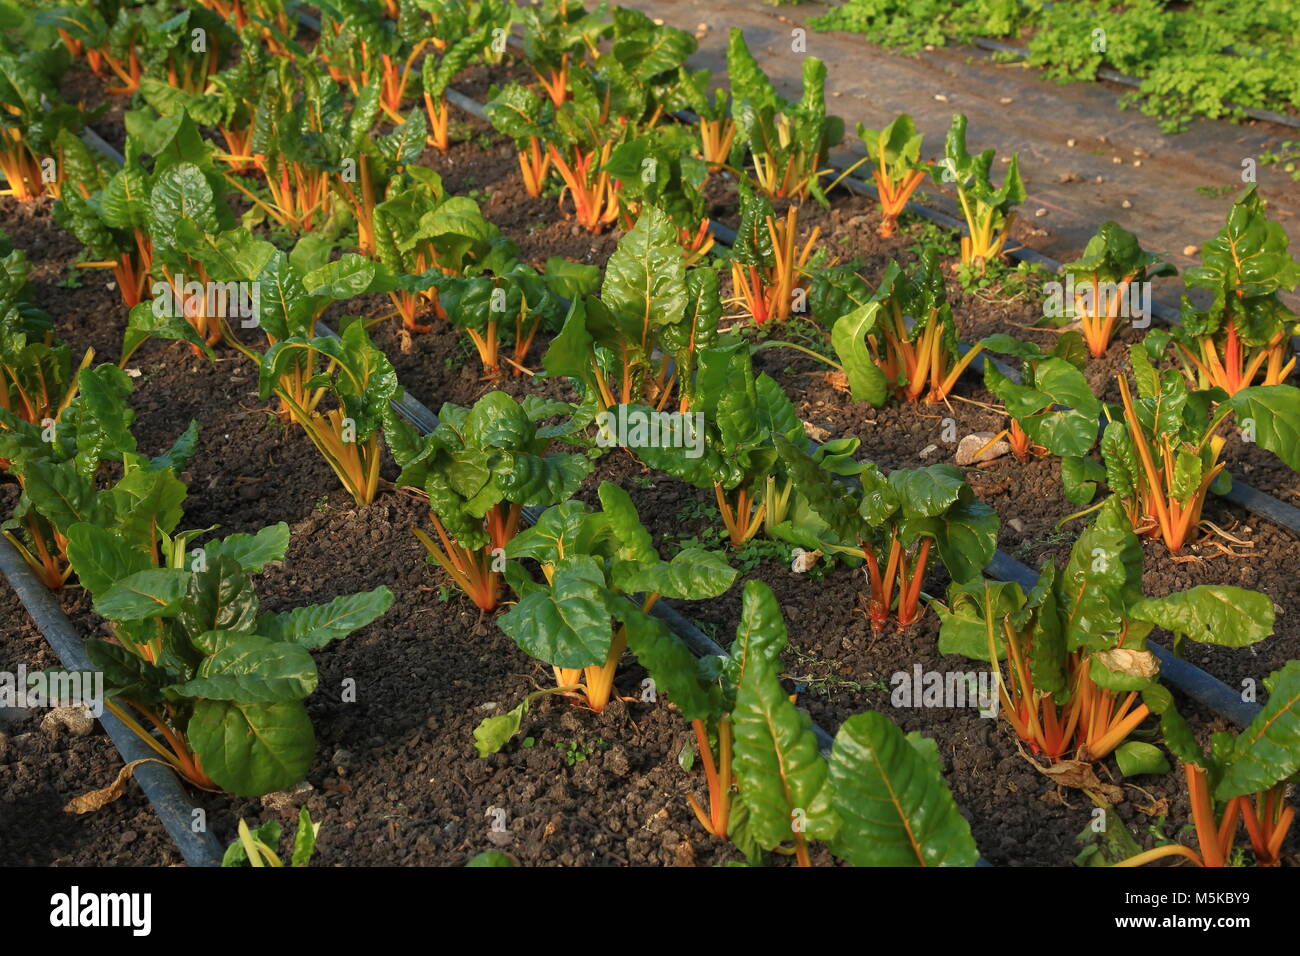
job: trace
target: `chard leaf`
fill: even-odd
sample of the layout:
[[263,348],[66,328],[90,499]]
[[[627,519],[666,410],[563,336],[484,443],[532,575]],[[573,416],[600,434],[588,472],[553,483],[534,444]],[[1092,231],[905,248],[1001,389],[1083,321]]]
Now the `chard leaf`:
[[186,570],[167,568],[152,568],[131,574],[119,580],[92,602],[96,613],[111,621],[135,621],[174,616],[185,596],[191,574]]
[[1225,585],[1200,585],[1162,598],[1145,598],[1136,602],[1128,612],[1133,619],[1150,622],[1176,635],[1189,638],[1198,642],[1230,647],[1242,647],[1259,642],[1273,633],[1274,609],[1272,601],[1262,593]]
[[289,611],[260,617],[256,623],[255,631],[273,641],[296,643],[308,648],[320,648],[335,640],[341,639],[376,620],[388,611],[395,599],[391,589],[381,585],[371,591],[339,596],[324,604],[298,607]]
[[1148,774],[1167,774],[1171,768],[1162,751],[1154,745],[1139,741],[1128,741],[1117,748],[1113,753],[1122,774],[1126,777]]
[[871,301],[836,319],[832,327],[831,344],[845,372],[853,399],[878,407],[885,404],[888,396],[888,383],[884,374],[872,360],[864,338],[874,330],[881,305],[880,301]]
[[741,618],[737,628],[735,639],[729,650],[729,655],[738,667],[738,678],[742,676],[750,660],[762,660],[776,668],[779,664],[780,655],[788,640],[787,630],[777,599],[769,586],[758,580],[746,581],[743,591]]
[[634,228],[620,240],[607,265],[600,300],[624,320],[633,321],[642,335],[648,330],[678,322],[684,316],[687,298],[683,258],[675,227],[664,213],[652,206],[643,210]]
[[672,599],[689,600],[700,600],[719,596],[731,586],[739,572],[730,566],[721,554],[698,548],[685,548],[668,562],[658,561],[647,564],[625,561],[615,562],[612,572],[612,584],[625,594],[656,593]]
[[89,523],[82,522],[73,525],[68,532],[67,556],[80,582],[94,597],[104,594],[116,581],[152,567],[152,561],[145,551],[132,547],[130,543],[105,528]]
[[1276,455],[1293,470],[1300,471],[1300,389],[1289,385],[1254,386],[1240,390],[1228,400],[1234,411],[1237,426],[1243,429],[1253,425],[1254,439],[1260,446]]
[[256,635],[242,634],[223,641],[214,655],[204,659],[195,677],[185,683],[171,686],[168,690],[182,697],[210,700],[271,703],[302,700],[315,690],[318,678],[315,664],[306,648],[294,644],[272,641]]
[[1289,661],[1285,666],[1265,679],[1264,683],[1269,692],[1269,700],[1247,728],[1236,739],[1229,762],[1215,791],[1215,796],[1220,800],[1262,792],[1300,771],[1300,661]]
[[629,648],[654,681],[656,692],[666,694],[687,721],[706,720],[718,715],[721,707],[720,690],[716,683],[707,683],[701,679],[697,660],[686,645],[659,620],[642,611],[635,605],[629,603],[627,608],[620,609]]
[[36,511],[48,520],[55,528],[64,533],[76,523],[100,524],[102,508],[90,479],[76,470],[71,463],[54,463],[33,460],[26,463],[23,470],[24,490]]
[[904,734],[890,719],[879,713],[870,712],[849,716],[837,733],[829,764],[833,807],[842,823],[831,847],[836,855],[858,866],[974,866],[980,856],[970,831],[942,777],[935,741]]
[[290,537],[289,527],[284,521],[263,528],[254,534],[238,533],[208,543],[203,547],[209,560],[217,556],[226,556],[235,561],[243,571],[253,573],[262,571],[270,563],[284,560]]
[[190,578],[184,603],[178,615],[178,622],[192,638],[213,630],[251,633],[257,617],[258,602],[249,576],[232,557],[220,555],[209,561],[205,570],[193,573]]
[[531,700],[531,695],[522,700],[516,707],[504,714],[486,718],[480,722],[473,732],[477,754],[481,759],[497,752],[519,732],[523,718],[528,711]]
[[551,585],[526,594],[504,615],[498,619],[499,626],[523,650],[538,660],[563,668],[576,668],[604,664],[612,641],[613,595],[606,589],[604,572],[595,559],[586,555],[566,558],[556,565]]
[[799,827],[804,839],[828,840],[834,836],[838,821],[830,803],[827,763],[820,754],[809,716],[794,706],[781,685],[774,665],[757,656],[749,660],[742,677],[733,714],[734,740],[733,766],[748,815],[748,826],[755,842],[765,849],[773,849],[795,839],[795,827]]
[[284,789],[302,780],[310,767],[315,748],[314,731],[302,701],[258,702],[200,699],[195,704],[186,735],[206,774],[226,792],[239,796],[258,796]]

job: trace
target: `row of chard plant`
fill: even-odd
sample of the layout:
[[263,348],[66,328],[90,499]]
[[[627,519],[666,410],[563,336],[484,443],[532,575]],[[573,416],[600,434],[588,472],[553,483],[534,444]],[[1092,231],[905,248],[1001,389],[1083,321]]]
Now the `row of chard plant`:
[[[807,865],[815,842],[852,864],[974,864],[979,851],[943,780],[936,744],[872,712],[845,720],[827,756],[780,680],[785,627],[771,590],[749,581],[736,640],[723,655],[699,658],[652,612],[658,600],[703,601],[729,593],[739,574],[728,553],[760,535],[859,571],[872,630],[906,629],[931,607],[941,618],[939,650],[988,662],[997,670],[1003,717],[1042,759],[1093,762],[1148,747],[1129,735],[1152,715],[1185,773],[1200,850],[1163,846],[1128,863],[1179,853],[1207,866],[1231,862],[1242,826],[1258,864],[1275,864],[1292,819],[1284,787],[1300,767],[1300,665],[1292,662],[1268,678],[1269,703],[1240,736],[1216,735],[1207,755],[1175,708],[1145,641],[1156,627],[1183,639],[1241,648],[1272,634],[1274,607],[1264,594],[1213,584],[1158,598],[1141,593],[1142,535],[1158,538],[1175,555],[1199,532],[1205,497],[1229,481],[1221,456],[1230,419],[1293,468],[1300,467],[1300,392],[1287,383],[1295,318],[1279,296],[1300,282],[1285,233],[1249,188],[1183,280],[1211,301],[1183,300],[1182,323],[1131,346],[1117,406],[1095,396],[1082,370],[1110,349],[1128,288],[1174,271],[1117,224],[1106,222],[1066,273],[1072,281],[1067,330],[1049,352],[1001,333],[964,345],[937,254],[889,267],[874,287],[798,225],[803,202],[826,204],[838,177],[826,164],[845,127],[824,108],[825,64],[807,56],[799,100],[782,98],[734,29],[726,51],[730,93],[686,65],[696,39],[632,10],[551,0],[520,9],[499,0],[320,3],[318,31],[300,29],[297,8],[275,0],[190,5],[93,2],[40,11],[0,49],[0,166],[17,201],[54,197],[54,219],[86,247],[80,268],[110,270],[127,316],[119,362],[98,365],[55,340],[50,319],[29,303],[24,253],[9,252],[0,279],[0,465],[23,491],[4,532],[49,587],[84,586],[114,638],[87,642],[120,717],[194,786],[256,796],[297,783],[309,769],[315,745],[303,702],[317,682],[310,652],[378,619],[393,601],[387,588],[275,614],[260,614],[251,577],[286,554],[287,526],[212,539],[213,528],[181,530],[186,489],[178,475],[197,445],[195,425],[158,459],[136,453],[126,364],[149,337],[179,340],[200,356],[232,349],[257,367],[260,396],[307,435],[360,507],[375,500],[385,448],[400,470],[396,484],[428,498],[429,526],[412,529],[446,577],[485,613],[526,653],[553,669],[554,684],[476,730],[480,756],[508,746],[537,696],[557,693],[600,713],[629,651],[693,727],[707,783],[707,805],[689,799],[702,827],[758,862],[774,851]],[[1000,522],[953,465],[883,471],[859,458],[855,436],[812,447],[790,397],[752,364],[754,326],[799,323],[819,347],[794,346],[839,370],[857,401],[945,403],[976,358],[1005,415],[1015,457],[1059,456],[1064,496],[1090,517],[1064,568],[1045,563],[1032,590],[985,580]],[[490,91],[486,116],[515,145],[523,187],[589,231],[624,230],[604,270],[556,258],[531,266],[470,197],[450,195],[422,155],[452,148],[451,81],[475,64],[517,77]],[[965,270],[997,269],[1025,192],[1014,156],[995,187],[992,149],[971,156],[958,114],[935,161],[909,118],[857,132],[880,196],[880,235],[892,236],[909,199],[926,178],[954,189],[969,231],[959,246]],[[395,410],[403,388],[367,329],[393,320],[404,348],[438,322],[462,328],[490,381],[523,374],[569,380],[575,403],[490,392],[468,408],[446,403],[426,435]],[[623,443],[646,466],[715,496],[722,548],[686,547],[665,560],[623,488],[602,482],[596,508],[575,498],[620,416],[659,423],[659,441]],[[64,102],[57,79],[76,61],[129,101],[121,166],[88,147],[78,134],[99,112]],[[729,250],[713,245],[705,195],[735,182],[740,222]],[[367,294],[385,295],[392,311],[317,334],[325,310]],[[255,313],[236,326],[228,316],[241,284],[258,289]],[[952,583],[943,602],[922,592],[936,556]],[[522,27],[522,53],[508,51],[512,27]]]

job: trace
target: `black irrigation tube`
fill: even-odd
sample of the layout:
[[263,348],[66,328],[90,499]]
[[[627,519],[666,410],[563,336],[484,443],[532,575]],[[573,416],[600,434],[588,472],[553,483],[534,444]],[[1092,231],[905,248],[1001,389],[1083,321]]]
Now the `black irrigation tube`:
[[[125,763],[146,759],[150,761],[137,766],[133,775],[186,863],[191,866],[220,866],[223,849],[205,826],[198,834],[193,829],[196,806],[172,769],[158,761],[156,753],[150,749],[111,712],[105,711],[98,718]],[[53,595],[35,575],[15,548],[6,540],[0,539],[0,569],[39,630],[67,670],[93,670],[83,641]]]

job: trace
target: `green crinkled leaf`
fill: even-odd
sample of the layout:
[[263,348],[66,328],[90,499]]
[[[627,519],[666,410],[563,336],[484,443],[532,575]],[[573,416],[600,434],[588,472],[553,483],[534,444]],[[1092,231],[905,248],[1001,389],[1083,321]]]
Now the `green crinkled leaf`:
[[520,648],[538,660],[563,668],[576,668],[604,664],[612,641],[613,596],[606,590],[603,570],[593,557],[581,555],[566,558],[556,565],[551,586],[526,593],[505,615],[498,619],[499,626]]
[[226,556],[235,561],[243,571],[253,573],[262,571],[270,563],[284,560],[290,537],[289,527],[284,521],[261,529],[254,534],[238,533],[208,543],[203,547],[209,560],[219,556]]
[[832,327],[831,344],[845,372],[853,398],[877,407],[886,403],[888,396],[888,383],[884,374],[872,360],[864,338],[874,330],[881,305],[880,301],[871,301],[838,318]]
[[1128,614],[1135,620],[1147,621],[1174,634],[1200,642],[1229,647],[1241,647],[1259,642],[1273,633],[1274,607],[1270,598],[1261,593],[1227,585],[1200,585],[1162,598],[1145,598],[1132,605]]
[[263,616],[257,619],[256,632],[274,641],[291,642],[310,648],[320,648],[335,640],[341,639],[376,620],[388,611],[394,600],[394,595],[388,587],[382,585],[370,591],[339,596],[323,604],[299,607],[286,612]]
[[134,621],[173,616],[184,599],[191,575],[188,571],[169,568],[153,568],[129,575],[119,580],[92,602],[96,613],[111,621]]
[[966,820],[962,817],[941,775],[937,753],[931,740],[911,741],[894,723],[882,714],[870,712],[849,716],[837,733],[829,764],[833,807],[841,822],[831,848],[836,855],[858,866],[974,866],[980,856]]
[[648,330],[678,322],[684,316],[687,298],[683,257],[675,228],[665,214],[653,207],[645,207],[634,228],[621,239],[607,264],[600,300],[620,317],[635,324],[638,329]]
[[307,649],[298,645],[270,640],[254,635],[241,635],[222,644],[215,654],[204,659],[195,677],[187,682],[171,687],[170,691],[182,697],[211,700],[270,703],[302,700],[313,692],[318,684],[316,666]]
[[1126,777],[1148,774],[1167,774],[1171,768],[1162,751],[1154,745],[1139,741],[1129,741],[1116,748],[1114,756],[1122,774]]
[[129,542],[100,526],[83,522],[75,524],[69,529],[67,555],[80,583],[95,597],[106,593],[116,581],[152,568],[152,560],[146,551],[131,546]]
[[758,580],[746,581],[743,591],[741,616],[734,641],[729,650],[729,655],[738,667],[738,674],[743,675],[745,669],[750,661],[760,659],[775,667],[779,666],[780,655],[788,640],[787,631],[778,601],[768,585]]
[[253,702],[202,699],[196,702],[186,735],[206,774],[226,792],[240,796],[258,796],[284,789],[301,781],[309,770],[315,749],[315,740],[311,722],[301,701]]
[[232,557],[220,555],[209,561],[205,570],[192,573],[188,584],[186,596],[177,616],[179,623],[191,637],[215,630],[251,633],[257,617],[258,601],[249,576]]
[[739,572],[730,566],[721,554],[698,548],[685,548],[667,562],[657,560],[652,563],[615,562],[612,572],[612,582],[617,589],[628,594],[643,593],[656,593],[668,598],[684,600],[700,600],[719,596],[731,586]]
[[732,717],[734,734],[733,768],[748,814],[748,825],[756,842],[766,849],[773,849],[795,839],[794,826],[801,826],[804,839],[828,840],[834,836],[838,821],[832,808],[827,764],[820,754],[809,716],[795,707],[781,686],[775,666],[760,657],[749,660],[741,680]]
[[486,718],[480,722],[473,732],[477,754],[481,759],[497,752],[519,732],[523,718],[530,707],[530,698],[526,697],[519,705],[504,714]]
[[1264,680],[1270,698],[1260,712],[1236,739],[1231,758],[1215,791],[1215,796],[1220,800],[1261,792],[1290,777],[1300,770],[1300,661],[1291,661]]
[[1242,389],[1228,399],[1234,411],[1238,428],[1246,428],[1248,423],[1253,423],[1254,439],[1257,444],[1276,455],[1293,470],[1300,471],[1300,388],[1288,385],[1270,385]]
[[1061,473],[1064,497],[1072,504],[1079,507],[1089,504],[1095,496],[1098,483],[1106,480],[1106,470],[1104,465],[1090,458],[1067,456],[1061,459]]
[[719,686],[701,681],[697,660],[688,647],[659,620],[630,604],[622,613],[629,648],[654,682],[657,693],[665,693],[678,708],[686,721],[705,720],[718,715],[721,706]]

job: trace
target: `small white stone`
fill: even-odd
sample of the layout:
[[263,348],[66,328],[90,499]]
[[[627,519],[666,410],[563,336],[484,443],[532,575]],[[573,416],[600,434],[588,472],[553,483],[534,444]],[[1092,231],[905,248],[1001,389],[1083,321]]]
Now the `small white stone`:
[[966,466],[981,462],[991,461],[1009,453],[1010,447],[1008,442],[1001,440],[988,444],[995,434],[990,432],[978,432],[966,436],[960,441],[954,457],[955,463],[960,466]]
[[57,735],[60,728],[66,728],[73,736],[88,736],[93,729],[95,722],[83,704],[54,708],[41,719],[40,729],[47,734]]

